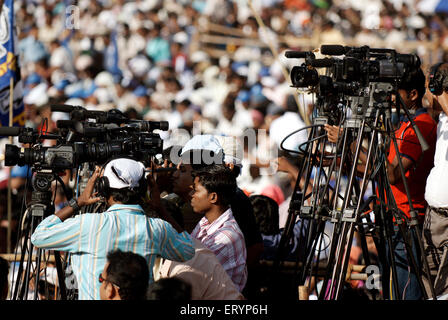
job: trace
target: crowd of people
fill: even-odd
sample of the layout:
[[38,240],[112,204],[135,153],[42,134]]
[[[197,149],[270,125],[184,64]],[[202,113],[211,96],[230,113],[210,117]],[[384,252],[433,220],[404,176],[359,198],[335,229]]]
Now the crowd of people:
[[[143,221],[145,205],[118,192],[102,194],[110,206],[103,215],[73,215],[82,207],[100,200],[87,193],[70,205],[62,193],[58,193],[56,215],[45,220],[33,236],[33,243],[41,248],[94,253],[95,259],[85,255],[73,255],[74,272],[78,279],[79,299],[114,299],[128,297],[143,298],[142,292],[130,293],[123,288],[144,281],[144,277],[126,281],[128,275],[120,273],[120,259],[127,259],[140,271],[138,258],[128,255],[131,250],[148,261],[150,282],[147,298],[169,296],[168,290],[177,291],[190,299],[240,299],[260,296],[266,275],[257,266],[260,259],[272,260],[288,215],[288,209],[298,172],[294,157],[287,150],[296,150],[308,140],[305,129],[285,140],[291,132],[305,127],[313,110],[313,100],[307,95],[299,95],[290,85],[289,72],[300,60],[284,58],[285,50],[310,50],[307,46],[288,47],[285,37],[318,38],[322,44],[365,45],[376,47],[382,43],[403,53],[416,52],[422,59],[424,69],[440,61],[445,61],[448,30],[444,13],[435,13],[424,0],[354,1],[259,0],[249,1],[162,0],[114,1],[69,1],[20,1],[15,9],[25,112],[25,126],[40,130],[55,131],[57,120],[69,120],[69,114],[51,111],[51,104],[69,104],[102,111],[117,109],[132,119],[169,122],[169,131],[158,131],[164,142],[164,158],[170,161],[171,151],[180,148],[180,155],[188,156],[190,152],[200,150],[223,155],[223,166],[207,167],[175,163],[180,168],[171,175],[162,175],[148,188],[153,192],[151,200],[160,198],[156,211],[160,214],[148,223],[160,239],[140,243],[147,226]],[[220,49],[218,56],[199,41],[204,20],[239,31],[249,39],[258,38],[267,46],[216,44],[212,49]],[[6,199],[7,181],[11,180],[14,203],[21,204],[27,179],[31,174],[27,167],[14,167],[9,178],[9,169],[3,165],[0,178],[1,197]],[[149,187],[141,181],[142,168],[109,162],[111,168],[130,168],[129,179],[124,182],[111,171],[105,171],[112,189]],[[2,205],[1,226],[3,231],[9,227],[16,231],[21,214],[18,204],[14,209],[12,225],[6,220],[6,208]],[[127,225],[132,217],[141,229],[119,241],[120,224]],[[294,238],[290,246],[288,259],[294,260],[301,251]],[[104,234],[89,238],[89,227],[104,224]],[[1,233],[0,250],[6,252],[5,232]],[[421,107],[433,107],[430,97],[422,100]],[[299,236],[303,226],[298,222],[293,230]],[[90,192],[99,173],[95,172],[90,181]],[[437,245],[437,257],[443,256],[442,245]],[[127,211],[117,220],[113,213]],[[97,243],[108,243],[97,252]],[[51,238],[44,232],[54,230]],[[78,237],[85,240],[79,248]],[[431,205],[443,209],[444,204]],[[168,279],[180,280],[170,284]]]

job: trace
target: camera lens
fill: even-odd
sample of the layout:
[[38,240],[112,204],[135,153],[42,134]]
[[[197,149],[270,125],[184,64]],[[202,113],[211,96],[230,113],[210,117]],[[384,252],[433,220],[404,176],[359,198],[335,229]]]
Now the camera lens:
[[5,151],[5,166],[13,166],[17,165],[20,157],[20,148],[14,145],[8,144],[6,144]]

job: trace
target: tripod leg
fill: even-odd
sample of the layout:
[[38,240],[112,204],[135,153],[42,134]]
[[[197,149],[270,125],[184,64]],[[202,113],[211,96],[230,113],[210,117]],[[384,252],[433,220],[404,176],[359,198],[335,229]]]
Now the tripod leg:
[[61,257],[59,251],[54,251],[55,261],[56,266],[57,270],[58,278],[58,283],[60,288],[61,298],[62,300],[66,300],[67,298],[66,288],[65,284],[65,280],[64,271],[62,266]]
[[[400,299],[398,283],[397,267],[395,262],[394,251],[395,244],[393,243],[392,234],[394,233],[393,228],[392,215],[390,214],[386,216],[385,208],[386,198],[392,202],[392,207],[397,207],[393,205],[394,199],[390,187],[386,189],[384,183],[383,178],[379,178],[378,183],[379,196],[381,203],[379,206],[379,215],[375,215],[383,223],[380,234],[382,234],[385,241],[385,249],[386,253],[383,260],[389,262],[384,264],[384,269],[387,274],[382,278],[385,280],[390,278],[387,275],[391,273],[393,285],[392,288],[394,292],[395,299]],[[386,172],[383,164],[380,172],[380,176],[385,178]],[[382,287],[386,287],[389,294],[389,298],[392,299],[392,292],[389,291],[389,287],[386,285]],[[389,194],[386,197],[385,193]]]
[[[23,269],[25,257],[27,250],[28,240],[27,242],[28,237],[20,237],[17,245],[22,244],[21,251],[21,256],[18,269],[17,271],[15,283],[14,287],[14,291],[12,296],[12,300],[16,300],[20,298],[18,297],[19,291],[19,287],[20,289],[23,284],[22,278],[23,274]],[[26,219],[30,219],[30,211],[26,210],[24,214],[22,219],[26,222]],[[30,223],[28,223],[27,228],[25,232],[25,236],[29,233]]]

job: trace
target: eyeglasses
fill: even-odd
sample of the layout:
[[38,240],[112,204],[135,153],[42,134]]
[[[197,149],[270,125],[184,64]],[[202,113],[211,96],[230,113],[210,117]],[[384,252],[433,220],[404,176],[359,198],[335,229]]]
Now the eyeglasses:
[[101,283],[103,283],[105,281],[110,283],[118,288],[120,288],[119,286],[112,282],[102,277],[102,272],[101,274],[100,272],[98,281]]

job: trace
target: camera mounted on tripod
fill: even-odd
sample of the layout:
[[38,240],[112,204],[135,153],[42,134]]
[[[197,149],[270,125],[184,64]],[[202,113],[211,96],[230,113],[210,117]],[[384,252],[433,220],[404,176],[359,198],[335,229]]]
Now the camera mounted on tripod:
[[[50,169],[56,172],[76,168],[81,164],[87,162],[94,162],[98,164],[102,164],[112,157],[123,155],[132,157],[149,165],[153,156],[162,152],[163,148],[163,141],[159,134],[152,132],[156,130],[168,131],[168,122],[164,121],[159,122],[128,119],[124,114],[117,110],[106,111],[91,111],[79,106],[61,105],[63,106],[52,106],[52,111],[70,113],[71,120],[61,120],[57,121],[58,134],[42,134],[31,128],[24,128],[4,127],[0,128],[0,135],[9,136],[18,136],[19,142],[30,144],[30,147],[22,148],[10,144],[6,144],[5,165],[10,166],[17,165],[21,166],[28,165],[37,170]],[[52,139],[57,140],[56,146],[47,147],[42,144],[43,139]]]
[[[338,45],[321,45],[320,53],[331,57],[317,59],[313,51],[288,51],[284,54],[287,58],[304,59],[303,63],[299,66],[294,66],[291,70],[290,75],[292,87],[299,88],[306,88],[316,95],[316,106],[317,112],[316,117],[327,117],[329,124],[338,124],[345,105],[352,110],[353,115],[363,117],[374,117],[374,112],[371,108],[389,108],[391,95],[397,92],[401,80],[407,73],[421,67],[421,62],[418,56],[414,54],[399,54],[394,49],[376,48],[371,48],[367,46],[353,47]],[[320,75],[317,69],[326,69]]]

